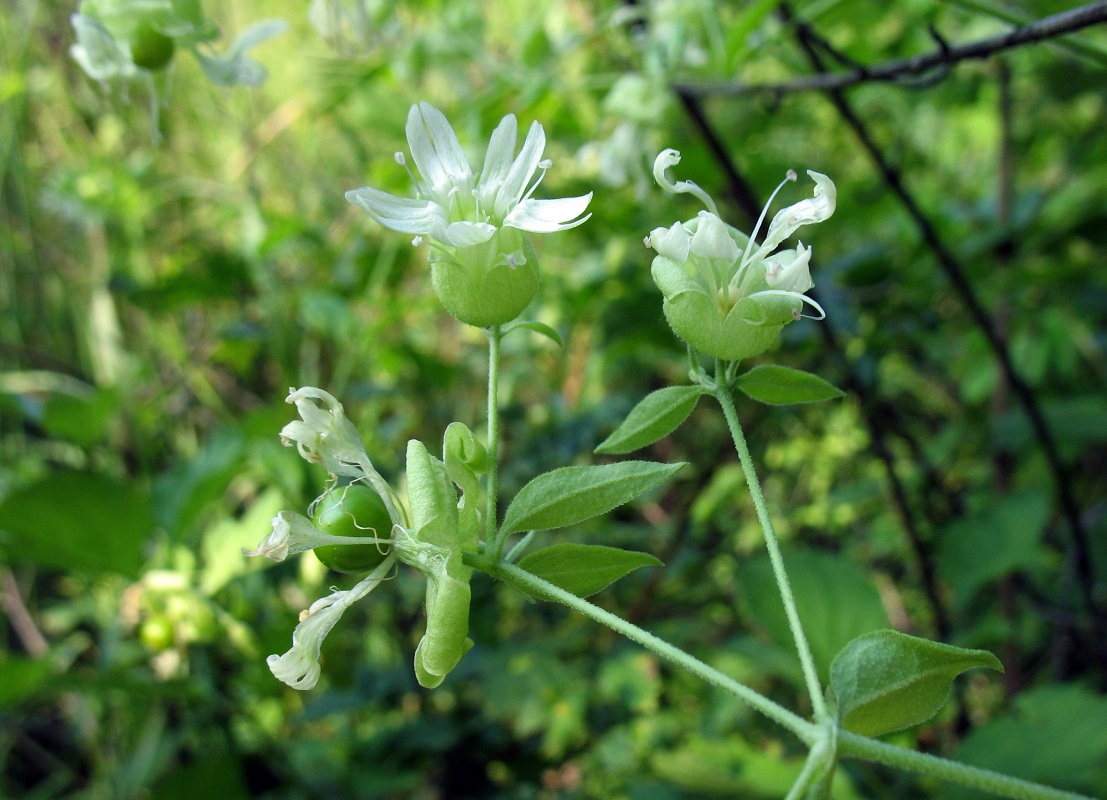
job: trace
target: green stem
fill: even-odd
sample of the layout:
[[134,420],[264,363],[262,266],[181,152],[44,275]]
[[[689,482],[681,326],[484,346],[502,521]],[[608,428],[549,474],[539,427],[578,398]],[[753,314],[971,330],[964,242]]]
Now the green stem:
[[489,466],[487,482],[486,531],[485,540],[490,548],[490,554],[493,560],[499,560],[502,554],[503,537],[497,536],[497,502],[499,451],[499,428],[498,395],[500,359],[500,344],[503,334],[499,325],[484,329],[489,341],[489,360],[487,406],[487,427]]
[[698,677],[740,699],[762,714],[790,730],[807,743],[817,740],[821,734],[819,727],[809,722],[693,656],[623,619],[514,565],[476,554],[465,554],[465,563],[526,590],[534,595],[563,604],[581,613],[652,651],[662,658],[685,669]]
[[843,730],[838,733],[838,751],[840,755],[879,762],[902,769],[951,781],[1000,796],[1022,800],[1093,800],[1087,796],[1052,788],[1003,774],[903,748]]
[[717,377],[713,393],[723,409],[733,439],[764,536],[773,571],[800,659],[815,718],[820,721],[828,716],[822,690],[808,642],[801,623],[783,561],[779,544],[745,438],[740,425],[728,383],[724,377],[726,366],[721,360],[717,365]]

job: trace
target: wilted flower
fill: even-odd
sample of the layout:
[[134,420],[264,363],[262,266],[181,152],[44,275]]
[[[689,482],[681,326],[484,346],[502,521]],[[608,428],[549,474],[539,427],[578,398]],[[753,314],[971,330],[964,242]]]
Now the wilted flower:
[[293,647],[282,655],[271,654],[267,659],[267,663],[274,676],[291,687],[300,690],[309,690],[317,684],[321,669],[319,661],[322,643],[347,608],[365,596],[379,585],[387,576],[394,566],[395,560],[390,556],[350,590],[336,591],[312,604],[301,616],[301,620],[293,634]]
[[[416,198],[400,197],[368,186],[346,192],[347,200],[365,209],[377,222],[392,230],[415,235],[416,245],[426,240],[431,246],[434,289],[449,312],[462,321],[477,326],[498,325],[517,317],[538,289],[537,259],[524,233],[546,233],[572,229],[590,217],[584,214],[592,195],[544,200],[531,197],[552,162],[542,159],[546,138],[541,124],[533,122],[520,152],[516,157],[517,121],[514,115],[505,116],[492,134],[480,174],[473,171],[451,126],[439,110],[424,101],[411,107],[406,124],[407,140],[421,179],[409,172],[416,189]],[[395,159],[406,167],[406,158],[398,152]]]
[[[290,447],[294,442],[300,454],[307,461],[322,465],[332,474],[356,477],[364,475],[371,465],[358,432],[345,416],[342,406],[333,395],[316,387],[303,387],[299,389],[290,388],[286,402],[295,404],[302,418],[287,424],[280,432],[281,442]],[[321,401],[323,406],[318,405],[316,401]]]
[[651,274],[665,297],[664,312],[675,333],[697,350],[720,359],[736,361],[764,352],[776,339],[784,325],[798,318],[805,303],[825,317],[822,307],[802,293],[813,287],[809,269],[811,250],[799,242],[796,249],[773,252],[780,243],[803,225],[820,222],[832,216],[836,200],[835,186],[827,176],[811,171],[807,172],[817,185],[813,197],[779,211],[770,223],[764,243],[756,245],[756,238],[772,201],[784,183],[797,178],[791,171],[769,200],[750,237],[723,223],[712,200],[699,186],[689,181],[673,182],[666,173],[681,158],[676,150],[665,150],[655,160],[654,174],[659,184],[669,192],[694,194],[708,206],[695,220],[653,230],[645,242],[657,252]]
[[323,546],[337,545],[377,544],[386,541],[375,537],[355,537],[337,536],[320,531],[308,518],[290,511],[281,511],[272,520],[272,532],[262,540],[254,550],[242,549],[243,554],[252,557],[262,555],[271,560],[279,562],[285,560],[288,556]]

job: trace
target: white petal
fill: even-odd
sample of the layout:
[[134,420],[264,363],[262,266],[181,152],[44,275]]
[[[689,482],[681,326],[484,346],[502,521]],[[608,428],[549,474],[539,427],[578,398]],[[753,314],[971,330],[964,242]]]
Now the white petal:
[[659,227],[653,230],[649,236],[650,246],[660,255],[668,258],[678,264],[683,264],[687,259],[690,250],[691,236],[688,231],[679,221],[667,229]]
[[518,156],[512,164],[497,194],[495,212],[497,216],[507,214],[511,208],[519,202],[537,167],[545,147],[545,136],[543,128],[536,120],[530,128],[523,146]]
[[466,247],[481,244],[492,238],[496,231],[496,227],[490,224],[481,222],[460,221],[448,225],[442,235],[441,242],[458,247]]
[[398,232],[412,234],[429,234],[436,224],[447,221],[446,211],[434,201],[399,197],[368,186],[346,192],[347,201],[363,208],[378,222],[385,227]]
[[801,242],[796,250],[782,250],[766,258],[765,262],[767,266],[765,277],[768,284],[771,288],[794,292],[805,292],[813,287],[809,266],[811,254],[811,249],[803,246]]
[[470,179],[472,173],[455,133],[442,113],[425,101],[410,109],[405,129],[412,156],[420,172],[435,193],[445,193],[452,186]]
[[517,136],[517,120],[513,114],[508,114],[501,121],[491,136],[484,162],[479,182],[479,187],[482,191],[488,188],[493,188],[504,181],[511,165]]
[[697,229],[691,239],[690,248],[692,253],[705,258],[716,259],[732,263],[736,261],[739,255],[738,245],[730,235],[726,226],[717,215],[706,211],[700,211]]
[[836,189],[832,181],[826,175],[809,170],[808,174],[816,183],[813,197],[801,201],[778,212],[771,223],[764,242],[759,251],[769,253],[781,242],[803,225],[813,224],[826,220],[834,213],[836,205]]
[[589,218],[590,214],[577,219],[586,209],[592,197],[591,192],[586,195],[570,198],[538,200],[530,199],[518,205],[508,214],[503,223],[505,227],[512,227],[536,233],[541,233],[565,230],[578,226]]

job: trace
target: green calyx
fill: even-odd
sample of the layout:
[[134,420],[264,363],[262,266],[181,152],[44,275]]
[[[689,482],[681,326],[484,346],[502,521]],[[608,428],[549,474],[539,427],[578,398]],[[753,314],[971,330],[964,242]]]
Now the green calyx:
[[[746,286],[727,286],[713,293],[703,283],[692,278],[685,269],[664,256],[656,256],[650,273],[664,296],[663,309],[667,320],[677,336],[704,354],[728,361],[736,361],[759,355],[771,347],[786,324],[799,318],[802,302],[786,295],[760,293],[770,288],[763,277],[756,278]],[[753,268],[765,269],[759,264],[752,264]]]
[[516,318],[532,300],[540,286],[537,257],[524,232],[509,228],[501,228],[487,242],[467,247],[436,250],[431,255],[432,285],[437,296],[449,313],[462,322],[477,327],[486,327],[504,324]]
[[[438,686],[474,644],[468,638],[471,568],[463,563],[463,553],[477,551],[479,529],[477,472],[486,465],[488,455],[464,425],[455,422],[447,430],[444,442],[445,462],[431,456],[423,444],[414,440],[409,442],[407,454],[408,493],[414,526],[409,539],[396,544],[398,557],[424,574],[428,582],[425,604],[427,628],[415,654],[415,671],[419,684],[429,689]],[[455,483],[463,490],[460,503]]]

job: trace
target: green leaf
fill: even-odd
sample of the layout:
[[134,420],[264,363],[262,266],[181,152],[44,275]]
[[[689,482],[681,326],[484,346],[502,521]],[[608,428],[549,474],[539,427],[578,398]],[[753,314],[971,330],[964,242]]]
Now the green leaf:
[[737,380],[737,386],[746,394],[753,399],[769,405],[784,405],[816,402],[843,397],[844,393],[825,380],[813,374],[778,365],[761,365],[743,374]]
[[639,461],[627,461],[611,465],[566,467],[538,476],[523,487],[513,500],[506,513],[502,528],[505,535],[525,530],[543,530],[568,526],[607,512],[658,486],[683,467],[685,463],[669,464]]
[[983,586],[1015,571],[1040,569],[1043,562],[1041,540],[1051,509],[1050,500],[1044,492],[1031,490],[1012,494],[998,499],[971,518],[957,520],[946,527],[942,533],[936,556],[939,573],[954,590],[959,603],[964,604]]
[[146,493],[132,485],[119,483],[99,475],[80,473],[53,473],[36,483],[11,493],[0,506],[0,531],[6,532],[3,542],[3,554],[12,560],[33,563],[52,568],[82,572],[116,572],[136,578],[144,561],[143,548],[153,525],[149,501]]
[[[1028,689],[1016,696],[1012,708],[970,732],[956,752],[957,759],[969,764],[1096,797],[1107,797],[1107,697],[1084,686],[1068,684],[1064,685],[1044,685]],[[941,797],[945,800],[981,800],[992,795],[951,784],[944,787]]]
[[[785,553],[784,558],[799,614],[804,623],[813,657],[820,677],[826,681],[834,657],[848,642],[865,633],[888,627],[888,620],[879,593],[864,570],[845,556],[817,551]],[[794,645],[786,614],[777,589],[769,559],[763,556],[751,560],[741,568],[738,575],[746,611],[766,630],[780,647],[794,654]]]
[[831,667],[831,690],[836,700],[838,718],[848,730],[867,736],[879,736],[924,722],[938,712],[949,696],[951,682],[960,673],[973,667],[986,667],[1003,671],[1002,665],[994,655],[984,650],[969,650],[912,636],[893,630],[881,630],[861,636],[849,643],[836,657]]
[[551,546],[530,554],[521,560],[518,565],[522,569],[580,597],[589,597],[635,569],[647,566],[661,566],[662,562],[651,554],[602,546],[566,543]]
[[633,408],[625,420],[608,438],[595,449],[595,453],[622,454],[647,446],[669,434],[687,419],[706,390],[703,386],[680,386],[658,390],[648,395]]
[[509,332],[518,328],[527,329],[540,334],[551,340],[561,348],[564,348],[564,343],[559,333],[552,327],[546,324],[535,321],[523,321],[511,324],[504,332],[504,335]]

